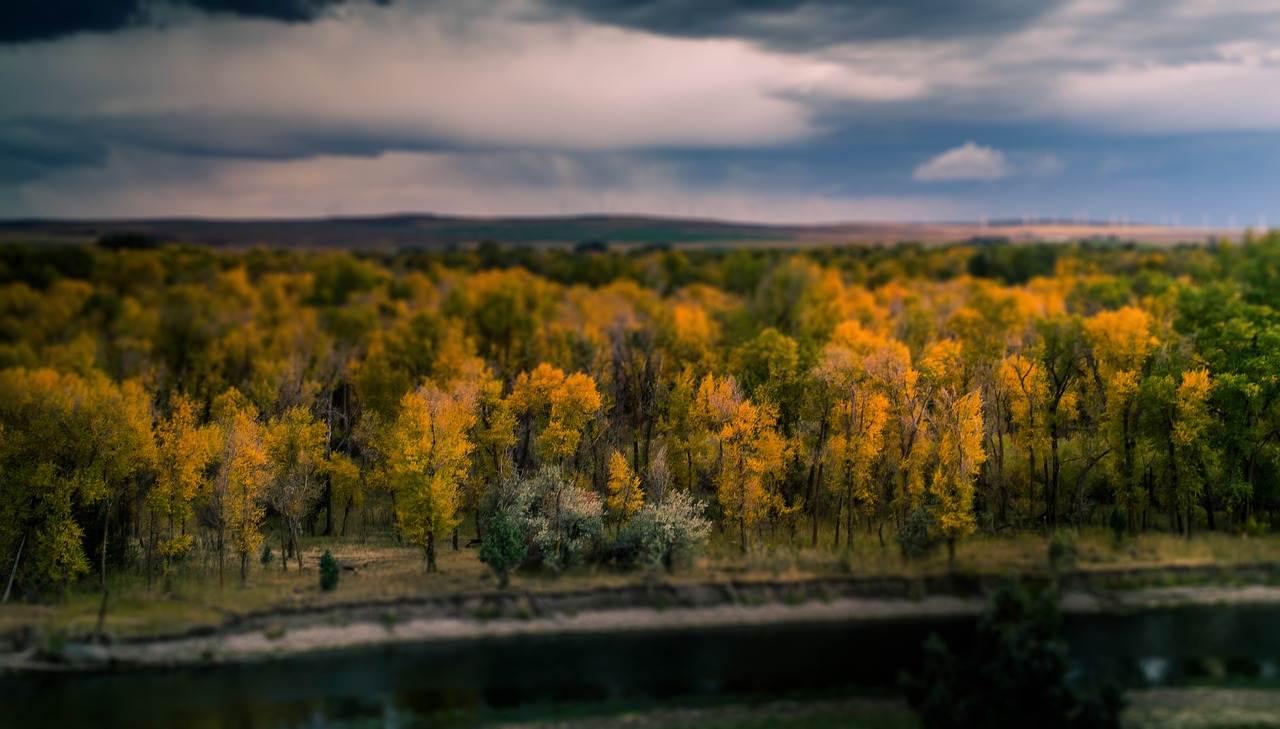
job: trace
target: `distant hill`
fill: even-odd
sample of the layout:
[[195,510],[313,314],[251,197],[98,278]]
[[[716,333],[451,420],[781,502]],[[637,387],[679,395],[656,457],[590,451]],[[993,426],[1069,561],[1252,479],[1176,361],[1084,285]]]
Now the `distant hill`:
[[1064,225],[1025,225],[1010,222],[984,225],[956,223],[926,224],[875,222],[819,225],[768,225],[723,221],[627,216],[473,218],[412,214],[386,216],[248,220],[184,219],[94,220],[26,220],[0,221],[0,242],[24,242],[34,244],[91,243],[104,236],[127,233],[147,235],[161,242],[182,242],[233,248],[260,246],[288,248],[390,250],[466,247],[485,242],[542,247],[573,247],[583,243],[619,247],[666,245],[682,247],[737,247],[818,246],[850,244],[894,244],[912,240],[933,244],[971,240],[1045,241],[1091,238],[1159,243],[1202,242],[1211,237],[1239,234],[1235,231],[1150,226]]

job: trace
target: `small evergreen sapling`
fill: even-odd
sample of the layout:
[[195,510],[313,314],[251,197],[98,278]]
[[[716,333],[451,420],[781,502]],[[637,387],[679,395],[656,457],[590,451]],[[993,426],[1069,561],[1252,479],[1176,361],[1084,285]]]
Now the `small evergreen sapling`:
[[509,580],[509,573],[523,562],[527,554],[527,549],[522,532],[507,513],[506,509],[499,506],[489,517],[479,555],[480,559],[492,569],[499,580],[500,587],[506,587]]
[[320,586],[323,591],[328,592],[333,591],[337,587],[340,577],[341,568],[337,561],[332,555],[330,550],[326,549],[320,560]]

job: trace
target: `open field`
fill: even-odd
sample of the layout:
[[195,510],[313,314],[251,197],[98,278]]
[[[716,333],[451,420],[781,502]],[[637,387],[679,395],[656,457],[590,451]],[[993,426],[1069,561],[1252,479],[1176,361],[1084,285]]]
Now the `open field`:
[[472,246],[484,240],[519,246],[561,247],[596,241],[626,248],[663,244],[681,247],[803,247],[866,244],[888,245],[908,241],[937,244],[970,240],[1002,238],[1012,242],[1047,242],[1097,239],[1159,244],[1198,243],[1218,237],[1238,238],[1244,229],[1088,224],[995,222],[991,224],[870,222],[811,225],[767,225],[715,220],[611,216],[590,216],[555,218],[465,218],[410,214],[384,217],[262,220],[220,220],[174,219],[57,221],[53,220],[0,222],[0,243],[59,244],[87,244],[112,233],[143,233],[164,242],[182,242],[229,248],[261,247],[368,250],[431,249]]

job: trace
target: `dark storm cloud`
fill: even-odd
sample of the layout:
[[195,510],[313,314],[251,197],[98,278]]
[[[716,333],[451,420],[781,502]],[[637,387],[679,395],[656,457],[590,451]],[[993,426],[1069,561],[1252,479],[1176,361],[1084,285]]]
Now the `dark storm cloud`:
[[923,38],[934,39],[999,35],[1024,28],[1062,4],[1062,0],[1029,3],[1024,0],[966,0],[959,2],[938,2],[934,0],[553,0],[553,5],[598,22],[667,35],[692,38],[713,37],[743,38],[788,51],[814,49],[845,42]]
[[[108,32],[146,23],[153,9],[162,5],[144,0],[18,0],[0,4],[0,43],[9,44],[53,39],[79,32]],[[169,5],[191,8],[209,13],[224,14],[294,23],[313,20],[329,9],[348,0],[177,0]]]

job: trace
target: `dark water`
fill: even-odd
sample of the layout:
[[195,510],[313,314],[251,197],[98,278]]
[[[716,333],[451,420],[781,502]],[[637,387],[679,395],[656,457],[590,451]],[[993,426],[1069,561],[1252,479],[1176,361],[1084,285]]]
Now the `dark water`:
[[[405,645],[342,652],[249,665],[108,674],[0,677],[0,725],[27,726],[165,727],[176,726],[231,727],[324,726],[352,724],[406,725],[409,717],[429,717],[429,725],[466,724],[498,714],[532,719],[556,705],[660,702],[692,697],[755,696],[892,688],[900,669],[914,665],[922,641],[931,631],[959,644],[971,633],[972,620],[936,619],[841,625],[789,625],[764,628],[558,637],[522,637],[449,644]],[[1068,619],[1064,628],[1074,656],[1083,666],[1108,669],[1134,683],[1177,683],[1198,678],[1271,678],[1280,664],[1280,606],[1218,606],[1149,611],[1125,616],[1081,616]]]

